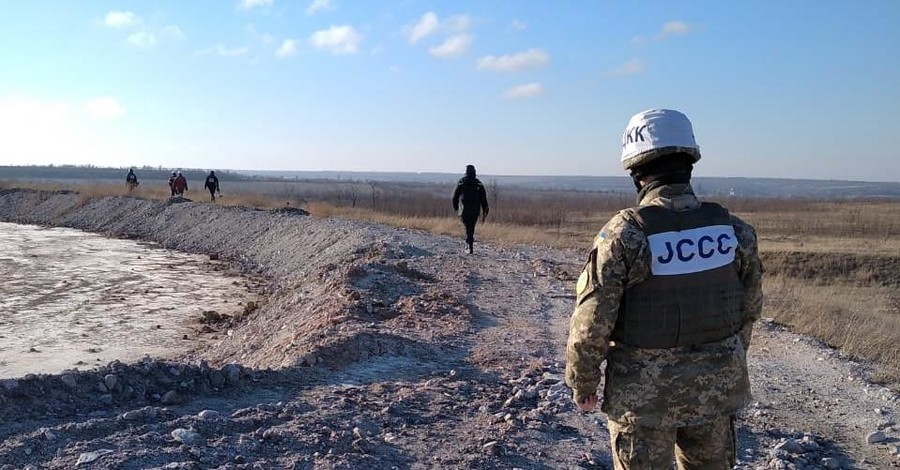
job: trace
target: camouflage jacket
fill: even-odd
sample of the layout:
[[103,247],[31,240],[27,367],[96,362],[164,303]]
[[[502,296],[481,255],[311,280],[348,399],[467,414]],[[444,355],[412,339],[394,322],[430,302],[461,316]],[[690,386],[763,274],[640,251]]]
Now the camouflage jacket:
[[[735,263],[745,291],[743,327],[740,332],[721,341],[694,346],[663,349],[642,349],[610,341],[616,322],[621,300],[626,289],[649,278],[651,261],[647,238],[631,218],[629,211],[621,211],[606,224],[594,240],[593,248],[578,283],[575,309],[571,319],[567,350],[566,382],[573,390],[573,398],[578,402],[595,393],[601,381],[601,363],[606,359],[606,373],[602,409],[610,419],[622,423],[654,427],[690,425],[705,422],[715,417],[733,413],[750,402],[750,391],[746,355],[750,342],[753,322],[759,318],[762,306],[761,265],[758,254],[756,234],[751,226],[733,215],[732,222],[738,241]],[[659,187],[647,193],[639,205],[655,204],[677,210],[695,209],[701,205],[688,184],[673,184]]]

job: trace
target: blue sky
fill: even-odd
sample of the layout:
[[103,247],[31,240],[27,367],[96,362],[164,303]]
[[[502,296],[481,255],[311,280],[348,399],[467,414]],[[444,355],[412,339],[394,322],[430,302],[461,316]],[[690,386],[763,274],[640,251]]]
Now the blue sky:
[[658,106],[679,109],[691,117],[703,154],[695,175],[900,181],[900,153],[889,137],[900,134],[900,1],[687,2],[655,1],[366,1],[360,0],[32,1],[2,3],[0,31],[0,164],[158,165],[175,168],[426,171],[461,172],[467,162],[490,174],[619,175],[620,136],[631,114]]

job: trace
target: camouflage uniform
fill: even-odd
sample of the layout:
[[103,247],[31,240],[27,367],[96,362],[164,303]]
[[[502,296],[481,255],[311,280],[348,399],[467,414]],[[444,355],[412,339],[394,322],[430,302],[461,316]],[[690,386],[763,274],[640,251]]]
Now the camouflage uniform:
[[735,464],[735,447],[734,416],[723,416],[707,423],[691,426],[655,428],[623,425],[610,420],[608,425],[613,449],[612,457],[616,469],[670,469],[673,459],[673,443],[675,443],[675,458],[681,468],[696,469],[731,469]]
[[[647,238],[626,209],[614,216],[598,234],[577,286],[576,307],[571,319],[567,351],[566,383],[573,389],[573,398],[578,404],[595,393],[602,377],[601,364],[606,359],[606,381],[601,409],[608,417],[616,469],[667,469],[676,456],[680,468],[725,468],[725,462],[734,460],[732,415],[751,401],[746,355],[750,342],[753,322],[760,317],[762,302],[761,280],[762,268],[758,255],[756,235],[752,227],[732,215],[732,223],[738,242],[734,260],[744,292],[742,329],[736,334],[721,341],[693,346],[662,349],[644,349],[610,341],[625,290],[651,277],[651,257]],[[670,184],[648,191],[640,205],[657,205],[678,211],[695,209],[701,206],[689,184]]]

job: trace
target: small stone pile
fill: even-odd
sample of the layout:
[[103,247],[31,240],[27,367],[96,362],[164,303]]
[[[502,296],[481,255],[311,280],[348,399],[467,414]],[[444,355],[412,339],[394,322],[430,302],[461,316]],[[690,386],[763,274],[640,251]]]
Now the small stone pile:
[[532,427],[545,423],[550,416],[572,411],[573,407],[569,388],[565,385],[563,377],[559,371],[561,365],[555,364],[541,369],[528,371],[519,378],[507,380],[511,387],[509,394],[502,404],[502,409],[492,414],[495,420],[508,422],[519,421],[527,425],[531,423]]
[[[831,443],[823,438],[806,434],[778,438],[767,450],[745,449],[744,460],[757,462],[753,464],[741,463],[734,468],[741,470],[816,470],[823,469],[828,470],[877,468],[864,461],[856,461],[853,457],[842,453]],[[871,433],[867,438],[870,444],[878,443],[882,436],[876,433]],[[754,458],[753,453],[757,454],[758,458]]]
[[212,368],[204,360],[197,364],[173,363],[148,358],[133,364],[125,364],[119,361],[88,371],[68,370],[58,374],[29,374],[21,378],[0,380],[0,413],[5,419],[32,418],[37,416],[58,417],[77,414],[82,411],[107,407],[145,403],[167,406],[181,403],[196,395],[208,395],[218,393],[225,389],[238,387],[252,372],[236,364],[228,364],[221,368]]

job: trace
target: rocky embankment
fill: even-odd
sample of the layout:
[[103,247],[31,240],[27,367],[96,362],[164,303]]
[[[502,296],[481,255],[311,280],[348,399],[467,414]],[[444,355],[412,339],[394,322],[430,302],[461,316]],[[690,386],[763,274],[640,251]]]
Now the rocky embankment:
[[[71,227],[157,243],[162,247],[215,256],[267,281],[262,301],[235,318],[212,318],[199,330],[196,344],[175,361],[148,359],[132,364],[112,363],[96,369],[26,377],[0,382],[0,468],[182,469],[317,468],[610,468],[608,436],[602,415],[575,413],[562,380],[562,356],[571,304],[571,287],[582,254],[535,248],[506,248],[478,244],[474,256],[463,255],[461,240],[358,222],[314,219],[295,209],[266,211],[189,202],[164,202],[125,197],[84,200],[72,192],[0,191],[0,221]],[[739,417],[740,468],[886,468],[897,464],[896,395],[860,380],[859,367],[815,343],[766,322],[758,330],[751,353],[756,404]]]

